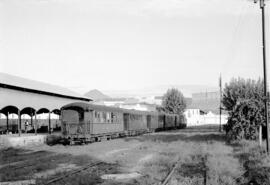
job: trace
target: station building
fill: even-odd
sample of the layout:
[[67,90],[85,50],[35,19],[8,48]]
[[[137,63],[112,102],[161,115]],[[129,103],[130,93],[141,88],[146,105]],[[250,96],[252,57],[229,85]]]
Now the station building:
[[220,103],[220,93],[218,92],[203,92],[199,93],[193,93],[192,95],[192,99],[191,103],[187,106],[187,108],[184,114],[185,114],[187,120],[187,124],[188,126],[209,125],[215,125],[220,124],[220,120],[222,125],[227,123],[228,116],[226,112],[223,110],[221,116],[219,115]]
[[[19,77],[4,73],[0,73],[0,116],[1,124],[3,124],[3,119],[5,123],[5,128],[7,132],[14,131],[14,127],[17,133],[21,134],[22,128],[22,118],[25,118],[25,114],[30,120],[29,124],[33,126],[36,133],[37,131],[37,117],[41,114],[47,114],[48,132],[51,132],[51,115],[60,115],[60,108],[65,105],[69,103],[76,102],[88,102],[92,99],[83,96],[70,90],[66,88],[37,81]],[[16,124],[13,124],[15,120]]]

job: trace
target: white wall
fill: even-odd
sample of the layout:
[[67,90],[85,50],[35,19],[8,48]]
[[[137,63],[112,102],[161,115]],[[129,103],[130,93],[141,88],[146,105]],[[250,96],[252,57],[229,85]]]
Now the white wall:
[[200,110],[198,109],[187,109],[184,113],[185,116],[187,120],[187,126],[190,125],[201,125],[203,121],[203,117],[200,114]]
[[[212,124],[220,124],[220,118],[219,114],[215,114],[211,112],[209,112],[206,114],[201,115],[199,109],[187,109],[184,113],[186,117],[187,121],[187,126],[205,125]],[[221,116],[221,124],[226,124],[227,122],[228,116],[223,114]]]

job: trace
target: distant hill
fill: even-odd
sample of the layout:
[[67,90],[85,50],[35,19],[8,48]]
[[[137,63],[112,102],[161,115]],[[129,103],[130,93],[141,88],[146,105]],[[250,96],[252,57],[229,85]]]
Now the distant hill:
[[99,100],[110,99],[110,97],[104,94],[98,90],[96,89],[92,90],[90,90],[90,91],[84,94],[84,96],[88,97],[95,101]]

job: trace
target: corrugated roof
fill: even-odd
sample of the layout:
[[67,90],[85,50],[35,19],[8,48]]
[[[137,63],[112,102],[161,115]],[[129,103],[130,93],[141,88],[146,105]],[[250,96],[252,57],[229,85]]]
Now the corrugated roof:
[[66,96],[75,98],[84,99],[89,101],[92,100],[88,98],[70,90],[66,88],[46,83],[28,79],[12,75],[0,72],[0,84],[5,85],[7,85],[7,87],[11,87],[11,86],[25,89],[25,91],[30,90],[39,91],[47,93],[50,93],[50,95],[54,95],[53,94],[62,96]]

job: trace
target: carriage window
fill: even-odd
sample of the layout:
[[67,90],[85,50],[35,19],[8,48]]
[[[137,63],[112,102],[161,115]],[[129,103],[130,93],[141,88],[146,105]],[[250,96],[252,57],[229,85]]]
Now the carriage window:
[[106,122],[106,112],[102,112],[102,118],[101,122],[104,123]]
[[117,114],[113,112],[101,112],[95,111],[94,115],[95,119],[95,122],[98,123],[117,123]]
[[79,121],[83,121],[84,119],[84,112],[79,111],[78,114],[79,112]]
[[142,115],[136,115],[138,114],[134,115],[136,114],[131,114],[130,116],[130,120],[138,121],[142,121],[143,119]]
[[106,122],[109,123],[110,123],[110,113],[108,111],[106,114]]
[[111,112],[111,123],[114,123],[114,114],[115,113]]
[[95,121],[96,123],[100,123],[102,119],[101,116],[101,112],[95,111]]

